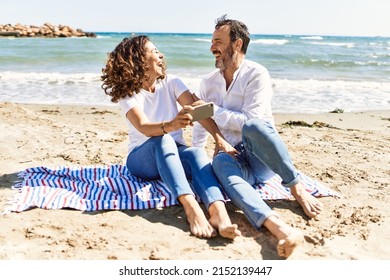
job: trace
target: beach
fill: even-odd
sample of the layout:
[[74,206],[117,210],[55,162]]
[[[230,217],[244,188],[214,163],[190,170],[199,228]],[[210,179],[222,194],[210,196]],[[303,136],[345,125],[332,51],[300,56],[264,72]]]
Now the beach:
[[[269,205],[289,224],[302,230],[305,235],[305,241],[288,259],[295,260],[390,260],[390,200],[390,110],[377,111],[309,114],[276,113],[275,120],[278,130],[288,147],[297,169],[339,193],[340,197],[319,197],[325,208],[318,218],[311,220],[306,218],[297,202],[288,200],[268,201]],[[237,223],[243,235],[232,241],[219,237],[208,239],[196,238],[190,234],[184,211],[179,205],[160,209],[140,210],[85,212],[69,209],[55,210],[33,209],[19,213],[11,213],[0,216],[1,221],[0,234],[0,260],[281,260],[275,249],[277,241],[266,229],[255,231],[242,213],[228,202],[228,209],[233,223]],[[126,157],[128,139],[126,126],[118,108],[114,106],[29,104],[6,102],[0,102],[1,155],[0,162],[0,207],[2,212],[16,193],[11,187],[17,179],[17,174],[27,168],[38,166],[76,166],[122,164]],[[190,145],[191,131],[185,130],[186,139]],[[210,141],[207,146],[210,156],[214,145]]]

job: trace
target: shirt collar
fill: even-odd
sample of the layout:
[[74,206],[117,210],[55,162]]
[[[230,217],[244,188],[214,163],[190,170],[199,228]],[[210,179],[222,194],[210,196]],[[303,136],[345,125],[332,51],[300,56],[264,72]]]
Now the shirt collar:
[[[245,58],[240,65],[236,70],[233,75],[233,79],[235,79],[235,78],[240,71],[243,65],[245,64],[246,60]],[[218,71],[223,77],[223,73],[222,70],[218,69],[220,70]]]
[[242,68],[246,61],[245,58],[240,65],[236,70],[233,75],[233,81],[235,80],[237,76],[240,72]]
[[[227,90],[228,93],[229,91],[232,87],[236,81],[236,77],[237,77],[246,61],[246,59],[244,59],[240,65],[235,71],[233,75],[233,79],[228,89]],[[221,70],[219,72],[222,79],[224,79],[223,76],[223,74]]]

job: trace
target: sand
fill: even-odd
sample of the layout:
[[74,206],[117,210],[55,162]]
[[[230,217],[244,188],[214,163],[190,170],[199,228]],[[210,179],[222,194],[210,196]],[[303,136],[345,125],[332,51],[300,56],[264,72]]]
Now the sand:
[[[319,198],[326,208],[316,220],[307,220],[296,201],[269,201],[270,205],[291,225],[302,230],[305,235],[305,242],[288,258],[292,260],[390,260],[390,216],[389,207],[390,189],[390,111],[373,112],[333,113],[313,115],[293,114],[275,114],[276,125],[290,151],[296,167],[302,172],[318,180],[341,194],[341,198],[329,197]],[[243,235],[232,241],[219,237],[211,239],[199,239],[190,234],[182,207],[174,206],[160,210],[84,212],[74,210],[45,210],[36,208],[28,211],[0,216],[0,260],[216,260],[280,260],[275,249],[277,241],[266,229],[255,231],[241,212],[229,203],[228,208],[233,222],[238,224]],[[0,104],[1,155],[0,162],[0,210],[4,211],[7,201],[15,195],[11,187],[17,177],[17,173],[29,167],[40,166],[110,164],[123,163],[127,149],[127,135],[125,123],[117,107],[16,104],[4,102]],[[186,129],[186,139],[190,142],[191,131]]]

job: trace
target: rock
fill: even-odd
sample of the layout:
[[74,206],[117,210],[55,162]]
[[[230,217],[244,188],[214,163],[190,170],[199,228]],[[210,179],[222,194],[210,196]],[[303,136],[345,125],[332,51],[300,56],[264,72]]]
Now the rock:
[[3,36],[8,36],[19,37],[20,35],[21,34],[17,31],[0,31],[0,37]]
[[96,34],[92,32],[85,32],[78,28],[76,29],[66,25],[54,25],[50,23],[45,23],[41,26],[33,25],[23,25],[20,23],[14,25],[8,24],[0,24],[0,36],[25,37],[45,37],[49,38],[60,37],[96,37]]
[[335,108],[335,109],[329,112],[330,113],[344,113],[344,110],[339,108]]

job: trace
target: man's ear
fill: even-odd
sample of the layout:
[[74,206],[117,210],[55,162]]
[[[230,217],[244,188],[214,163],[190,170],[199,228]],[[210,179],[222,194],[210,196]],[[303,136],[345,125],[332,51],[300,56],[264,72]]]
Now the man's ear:
[[242,38],[241,40],[240,38],[236,40],[234,44],[235,50],[237,51],[241,51],[243,43]]

